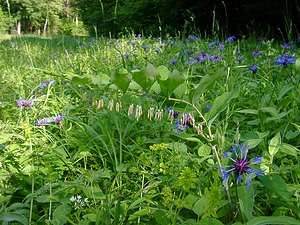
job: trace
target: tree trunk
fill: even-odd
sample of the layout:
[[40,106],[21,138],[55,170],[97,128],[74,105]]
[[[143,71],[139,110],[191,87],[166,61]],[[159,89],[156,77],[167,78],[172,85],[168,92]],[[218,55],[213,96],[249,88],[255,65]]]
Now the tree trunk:
[[43,29],[43,35],[46,35],[47,26],[48,22],[48,18],[46,18],[45,21]]
[[21,34],[21,21],[17,21],[17,35],[20,36]]

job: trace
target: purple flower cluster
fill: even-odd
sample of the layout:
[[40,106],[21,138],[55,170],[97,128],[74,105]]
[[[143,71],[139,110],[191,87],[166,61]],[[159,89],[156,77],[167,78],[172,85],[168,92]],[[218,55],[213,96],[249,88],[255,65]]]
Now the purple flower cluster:
[[64,118],[64,116],[59,114],[57,116],[53,116],[50,118],[46,118],[38,119],[36,120],[36,124],[39,126],[43,126],[47,125],[52,122],[56,123],[57,124],[61,127],[62,127],[62,121]]
[[19,99],[17,102],[17,106],[26,108],[30,108],[31,107],[35,104],[36,104],[36,102],[29,100]]
[[[264,175],[263,171],[261,170],[257,170],[251,167],[251,166],[256,164],[260,164],[262,160],[262,157],[257,157],[250,161],[247,158],[249,148],[248,146],[240,145],[237,149],[237,145],[235,145],[230,149],[233,153],[233,156],[227,152],[224,153],[224,156],[229,159],[232,163],[231,165],[223,166],[219,168],[224,171],[222,171],[222,177],[225,187],[228,187],[228,180],[231,174],[232,174],[237,177],[236,183],[244,181],[243,180],[243,174],[247,175],[246,176],[246,183],[249,188],[251,185],[251,180],[253,175]],[[223,170],[223,169],[227,169],[228,170]]]

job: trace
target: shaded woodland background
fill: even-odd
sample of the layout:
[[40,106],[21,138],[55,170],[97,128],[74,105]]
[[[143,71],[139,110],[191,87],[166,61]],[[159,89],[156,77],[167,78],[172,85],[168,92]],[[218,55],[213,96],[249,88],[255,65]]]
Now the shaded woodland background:
[[145,35],[162,36],[167,35],[184,35],[195,33],[206,36],[219,34],[228,35],[248,35],[252,33],[258,35],[282,38],[293,38],[298,37],[300,24],[300,3],[296,0],[227,0],[222,1],[218,0],[0,0],[0,31],[3,33],[22,33],[53,34],[57,33],[72,34],[106,35],[116,36],[122,33],[142,33]]

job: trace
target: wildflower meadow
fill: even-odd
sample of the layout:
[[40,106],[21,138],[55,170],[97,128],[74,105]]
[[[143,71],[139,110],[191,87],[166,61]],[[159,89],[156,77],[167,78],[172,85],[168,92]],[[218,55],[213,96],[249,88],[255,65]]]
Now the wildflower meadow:
[[122,35],[118,38],[74,36],[35,37],[31,35],[0,40],[0,220],[2,224],[46,224],[61,225],[65,224],[82,225],[94,224],[135,225],[219,225],[300,224],[300,53],[300,40],[279,41],[255,36],[228,36],[202,37],[196,34],[156,37],[134,34]]

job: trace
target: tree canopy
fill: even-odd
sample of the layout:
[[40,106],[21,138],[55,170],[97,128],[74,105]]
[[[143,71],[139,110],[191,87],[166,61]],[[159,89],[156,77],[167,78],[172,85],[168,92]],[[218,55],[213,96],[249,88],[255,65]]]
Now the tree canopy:
[[52,33],[59,32],[74,34],[79,33],[85,29],[91,34],[108,35],[106,34],[116,35],[122,32],[131,32],[158,35],[170,33],[168,34],[175,35],[178,31],[188,33],[192,31],[208,34],[222,33],[233,34],[244,34],[250,31],[260,32],[264,34],[268,33],[271,35],[290,35],[297,34],[297,28],[300,24],[300,15],[299,6],[297,0],[286,1],[280,0],[266,0],[262,1],[256,0],[197,0],[113,0],[4,0],[0,0],[0,19],[6,23],[0,23],[0,31],[6,30],[7,31],[17,30],[18,22],[23,33],[42,32]]

